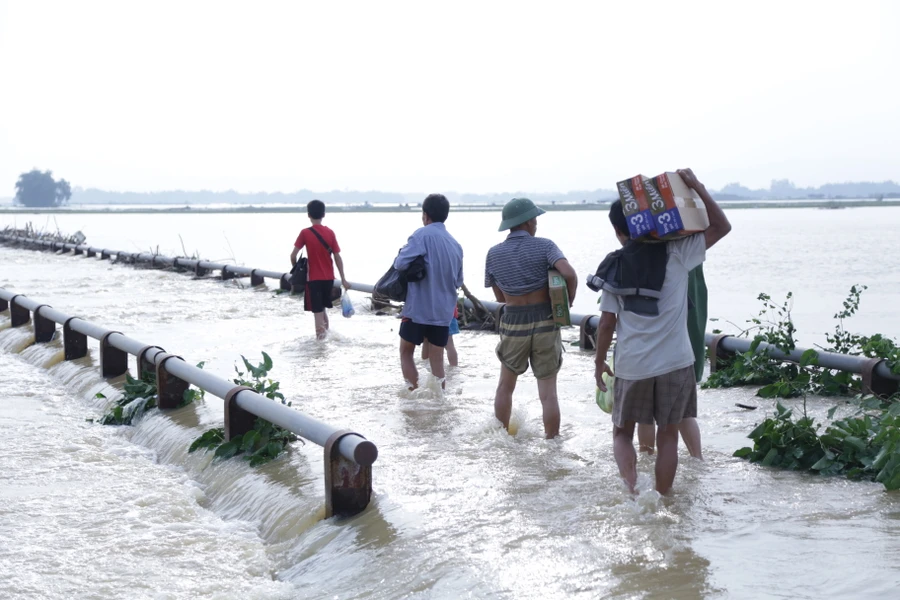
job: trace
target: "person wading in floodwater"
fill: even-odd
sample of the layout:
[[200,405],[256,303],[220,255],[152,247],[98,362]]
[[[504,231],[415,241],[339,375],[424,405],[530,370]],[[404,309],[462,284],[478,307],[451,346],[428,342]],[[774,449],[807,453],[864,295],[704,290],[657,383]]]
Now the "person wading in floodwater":
[[304,309],[313,313],[316,336],[320,340],[326,337],[330,325],[325,309],[333,307],[332,294],[334,283],[334,271],[332,261],[332,255],[339,271],[343,287],[349,291],[350,286],[345,277],[339,244],[333,231],[321,223],[325,215],[325,204],[319,200],[311,200],[307,206],[307,213],[312,226],[301,231],[296,240],[290,258],[292,266],[296,265],[298,252],[306,246],[308,255],[308,280],[305,287],[304,300]]
[[410,282],[401,315],[402,320],[399,332],[401,369],[410,390],[418,388],[418,372],[414,359],[415,348],[426,340],[430,342],[429,359],[433,376],[441,381],[442,388],[445,375],[443,363],[444,349],[448,342],[450,325],[457,304],[458,288],[463,284],[463,251],[461,246],[449,233],[444,224],[449,214],[450,207],[447,198],[440,194],[430,194],[422,204],[422,227],[414,232],[400,251],[392,266],[399,271],[405,270],[419,255],[425,258],[425,277],[420,281]]
[[642,244],[631,242],[621,201],[616,201],[610,208],[609,217],[617,238],[632,258],[619,262],[639,288],[654,289],[643,282],[659,277],[663,281],[656,304],[656,315],[636,312],[636,303],[629,305],[628,297],[604,290],[601,296],[601,315],[597,331],[595,367],[595,382],[602,391],[608,390],[601,375],[614,373],[605,361],[614,333],[617,337],[615,358],[616,376],[612,417],[613,422],[614,454],[621,476],[633,494],[637,480],[636,455],[633,440],[636,423],[657,425],[656,491],[664,495],[671,490],[678,464],[678,443],[679,425],[683,419],[697,417],[697,395],[694,369],[695,359],[687,328],[688,296],[688,273],[704,262],[707,250],[730,232],[731,226],[725,214],[690,169],[677,171],[686,185],[698,193],[708,211],[709,227],[703,232],[663,244]]
[[528,198],[514,198],[504,206],[499,231],[511,230],[505,241],[491,248],[486,257],[485,286],[493,289],[497,301],[506,304],[500,323],[500,341],[495,350],[502,366],[494,403],[496,417],[508,430],[512,407],[512,398],[518,378],[530,365],[537,382],[546,437],[551,438],[558,436],[560,425],[560,413],[557,394],[557,374],[561,367],[563,350],[560,333],[552,316],[547,270],[556,269],[565,279],[571,307],[577,288],[577,275],[561,251],[552,240],[535,236],[538,216],[545,213]]

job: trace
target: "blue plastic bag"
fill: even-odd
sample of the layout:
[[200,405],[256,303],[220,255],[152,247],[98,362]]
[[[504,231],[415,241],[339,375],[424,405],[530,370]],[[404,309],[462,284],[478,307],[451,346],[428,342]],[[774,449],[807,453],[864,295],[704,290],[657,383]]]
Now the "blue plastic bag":
[[342,314],[345,318],[349,318],[355,314],[355,311],[352,302],[349,297],[349,292],[345,290],[341,300]]

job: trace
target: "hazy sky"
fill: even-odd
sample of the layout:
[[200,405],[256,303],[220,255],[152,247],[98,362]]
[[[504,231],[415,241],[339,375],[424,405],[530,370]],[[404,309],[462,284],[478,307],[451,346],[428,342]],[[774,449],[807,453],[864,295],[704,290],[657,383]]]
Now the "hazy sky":
[[33,167],[51,170],[76,185],[116,190],[202,189],[252,191],[371,189],[410,192],[452,191],[495,192],[612,188],[617,180],[690,165],[712,188],[736,181],[752,187],[767,187],[771,179],[788,177],[801,186],[839,181],[900,179],[900,73],[900,1],[620,2],[511,1],[399,2],[0,0],[0,196],[12,196],[18,174]]

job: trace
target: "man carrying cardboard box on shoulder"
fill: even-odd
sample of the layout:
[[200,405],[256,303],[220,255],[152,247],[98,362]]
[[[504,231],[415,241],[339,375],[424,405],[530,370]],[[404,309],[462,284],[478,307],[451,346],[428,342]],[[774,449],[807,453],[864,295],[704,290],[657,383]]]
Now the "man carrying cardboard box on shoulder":
[[622,477],[632,493],[637,480],[636,457],[633,439],[636,424],[657,424],[656,490],[664,495],[671,490],[677,468],[679,424],[683,419],[695,417],[697,396],[694,368],[695,359],[687,328],[688,273],[704,261],[706,250],[730,232],[731,226],[725,214],[688,168],[677,172],[686,185],[700,196],[708,212],[709,226],[703,232],[658,244],[641,244],[642,248],[657,248],[665,251],[627,252],[641,243],[629,240],[629,229],[620,201],[610,207],[609,217],[623,249],[619,272],[612,278],[597,285],[603,290],[600,307],[602,312],[597,332],[595,378],[598,388],[607,391],[601,375],[613,373],[605,361],[614,331],[617,335],[615,360],[616,374],[613,411],[614,455]]
[[[565,282],[568,301],[563,319],[568,317],[568,309],[574,300],[577,286],[577,276],[559,248],[549,239],[536,237],[537,217],[545,212],[526,198],[514,198],[504,206],[499,231],[510,230],[506,240],[490,249],[486,258],[485,287],[491,287],[498,302],[506,304],[500,323],[500,341],[495,351],[501,362],[501,372],[495,397],[495,415],[505,428],[509,427],[513,396],[518,376],[525,372],[530,364],[538,385],[539,396],[542,404],[545,433],[548,440],[559,434],[560,418],[556,381],[562,361],[563,348],[551,300],[549,271],[554,268]],[[558,305],[561,290],[557,289],[553,294]]]

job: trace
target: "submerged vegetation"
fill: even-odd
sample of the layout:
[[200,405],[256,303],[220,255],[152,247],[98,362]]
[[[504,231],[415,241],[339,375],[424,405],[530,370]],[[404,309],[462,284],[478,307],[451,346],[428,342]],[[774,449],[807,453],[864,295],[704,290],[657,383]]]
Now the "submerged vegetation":
[[[156,373],[145,371],[139,379],[135,379],[130,373],[126,373],[126,381],[122,395],[104,415],[97,421],[101,424],[108,425],[131,425],[135,419],[152,409],[158,407],[158,394]],[[202,390],[191,387],[186,389],[178,406],[180,408],[203,398],[206,393]],[[107,399],[105,395],[98,393],[95,398]],[[198,368],[203,368],[204,362],[196,364]]]
[[[783,304],[776,304],[767,293],[758,295],[764,306],[740,336],[745,337],[754,334],[749,350],[717,363],[717,369],[703,384],[704,388],[760,385],[756,395],[766,398],[802,398],[803,415],[795,420],[792,411],[778,402],[773,416],[766,419],[749,434],[755,445],[737,450],[733,455],[763,465],[880,482],[889,490],[900,490],[900,393],[884,398],[864,393],[861,378],[856,374],[820,367],[818,350],[805,350],[796,364],[773,359],[759,347],[762,343],[788,354],[796,349],[795,327],[791,318],[792,295],[789,291]],[[861,295],[867,286],[852,286],[841,310],[833,316],[837,322],[833,332],[825,336],[827,345],[819,349],[829,352],[885,360],[893,373],[900,374],[900,349],[894,341],[881,335],[863,336],[846,330],[845,321],[858,312]],[[829,423],[821,433],[822,426],[807,414],[808,395],[851,397],[827,412]],[[852,415],[833,421],[838,407],[852,406]]]
[[[215,457],[225,459],[240,455],[253,466],[259,465],[274,459],[284,452],[290,443],[299,439],[295,434],[264,419],[256,418],[253,429],[226,442],[224,428],[215,428],[207,431],[193,442],[189,448],[189,453],[200,449],[215,450]],[[245,386],[270,399],[291,407],[291,402],[286,402],[283,394],[279,391],[280,383],[269,378],[268,374],[274,365],[268,354],[262,352],[263,361],[254,367],[244,356],[241,357],[246,371],[242,371],[235,365],[237,377],[233,380],[235,384]],[[249,374],[249,380],[244,376]]]

